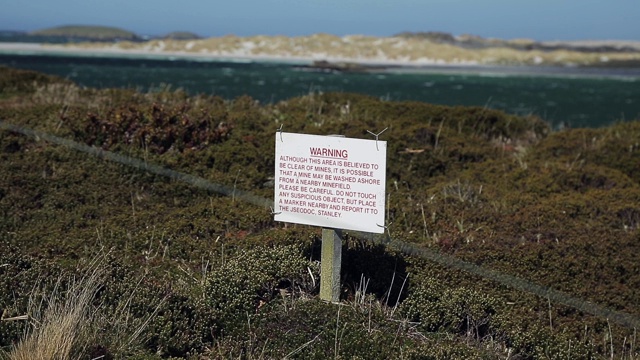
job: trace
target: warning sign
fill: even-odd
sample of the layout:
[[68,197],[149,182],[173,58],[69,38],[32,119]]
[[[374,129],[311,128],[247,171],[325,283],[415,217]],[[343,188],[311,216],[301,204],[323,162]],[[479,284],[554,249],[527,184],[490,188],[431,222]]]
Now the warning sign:
[[382,141],[278,132],[275,136],[275,181],[274,220],[279,221],[377,233],[384,233],[384,225],[386,162],[386,142]]

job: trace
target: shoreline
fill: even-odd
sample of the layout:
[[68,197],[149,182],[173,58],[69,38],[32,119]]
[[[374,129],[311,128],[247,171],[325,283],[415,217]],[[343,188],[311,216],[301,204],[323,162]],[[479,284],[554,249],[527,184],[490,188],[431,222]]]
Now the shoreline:
[[60,56],[94,58],[106,58],[141,59],[167,61],[181,60],[187,61],[248,63],[274,63],[304,67],[314,72],[314,62],[325,61],[334,64],[354,64],[362,66],[364,72],[384,74],[462,74],[486,76],[543,76],[581,78],[604,78],[636,81],[640,79],[640,67],[561,66],[555,65],[500,65],[482,64],[475,62],[446,62],[442,60],[425,61],[397,60],[393,61],[370,58],[348,58],[325,56],[318,54],[307,56],[241,54],[237,53],[218,54],[183,51],[171,51],[140,49],[126,49],[110,47],[98,48],[85,48],[74,46],[42,43],[0,42],[0,55],[35,56]]

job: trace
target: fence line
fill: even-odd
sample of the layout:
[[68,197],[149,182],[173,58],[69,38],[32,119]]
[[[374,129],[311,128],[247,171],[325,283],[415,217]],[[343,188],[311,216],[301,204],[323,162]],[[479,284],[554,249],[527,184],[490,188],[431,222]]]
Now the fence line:
[[6,130],[18,133],[38,139],[42,139],[55,144],[60,145],[104,159],[115,162],[155,174],[164,176],[187,183],[196,187],[228,196],[232,196],[236,198],[258,206],[268,207],[273,205],[273,201],[257,196],[245,191],[237,190],[235,188],[220,184],[213,183],[203,178],[161,167],[139,159],[105,150],[53,135],[39,131],[23,127],[10,124],[0,120],[0,129]]
[[[420,257],[443,266],[464,271],[518,290],[536,295],[549,300],[610,321],[628,328],[635,329],[640,328],[640,318],[632,314],[610,309],[589,301],[584,300],[546,286],[540,285],[525,279],[495,271],[430,249],[421,247],[398,240],[391,239],[389,235],[381,235],[352,231],[348,232],[354,236],[393,248],[407,255]],[[17,133],[37,139],[41,139],[104,159],[132,167],[141,170],[175,179],[205,190],[236,198],[258,206],[268,208],[273,206],[273,201],[259,196],[224,185],[213,183],[203,178],[183,173],[152,164],[139,159],[119,154],[39,131],[20,126],[10,124],[0,120],[0,129]]]

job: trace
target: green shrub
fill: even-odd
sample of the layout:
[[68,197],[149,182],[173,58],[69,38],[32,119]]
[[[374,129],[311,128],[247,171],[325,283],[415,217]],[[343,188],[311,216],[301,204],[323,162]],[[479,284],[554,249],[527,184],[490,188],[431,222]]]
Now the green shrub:
[[242,249],[235,255],[211,270],[207,277],[205,296],[207,303],[211,308],[222,327],[221,331],[232,332],[236,323],[243,323],[248,314],[252,314],[265,304],[285,293],[311,293],[317,287],[319,279],[317,265],[304,258],[298,246],[288,245],[269,248],[258,247],[250,249]]
[[451,338],[426,335],[420,333],[412,323],[394,318],[390,313],[391,309],[383,305],[377,299],[372,298],[362,303],[353,303],[333,304],[314,299],[282,299],[269,303],[256,314],[248,316],[242,324],[242,330],[233,335],[220,340],[211,353],[224,358],[235,358],[239,357],[252,358],[349,359],[474,359],[492,358],[484,350]]
[[493,319],[498,309],[498,302],[490,296],[470,289],[462,288],[448,288],[438,284],[431,278],[410,289],[409,295],[401,305],[401,310],[410,320],[419,322],[422,329],[431,332],[443,331],[472,337],[480,340],[496,330],[493,327]]

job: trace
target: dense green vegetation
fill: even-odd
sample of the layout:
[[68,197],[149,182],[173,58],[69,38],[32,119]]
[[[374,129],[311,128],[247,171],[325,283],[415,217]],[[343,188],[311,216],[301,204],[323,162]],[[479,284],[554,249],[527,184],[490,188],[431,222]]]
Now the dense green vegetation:
[[138,40],[140,39],[138,35],[132,32],[114,27],[102,26],[74,25],[67,25],[33,31],[30,35],[61,37],[78,39],[104,41],[119,40]]
[[[599,129],[575,129],[552,133],[542,119],[517,117],[485,108],[447,107],[415,102],[391,102],[354,94],[313,94],[265,106],[246,96],[230,100],[209,96],[189,96],[181,91],[86,90],[60,79],[4,67],[0,69],[0,121],[88,144],[269,198],[273,198],[274,134],[281,125],[289,132],[371,138],[367,131],[383,130],[388,145],[387,182],[389,231],[382,245],[345,232],[341,305],[318,300],[320,228],[272,222],[271,210],[206,191],[169,178],[115,163],[14,131],[0,130],[0,315],[0,346],[7,356],[30,348],[22,332],[36,333],[54,320],[45,310],[67,302],[82,309],[67,353],[73,358],[275,358],[536,359],[639,358],[637,330],[601,317],[421,256],[410,256],[392,245],[398,242],[530,281],[638,319],[640,315],[640,121],[630,121]],[[87,299],[84,308],[77,299]]]

